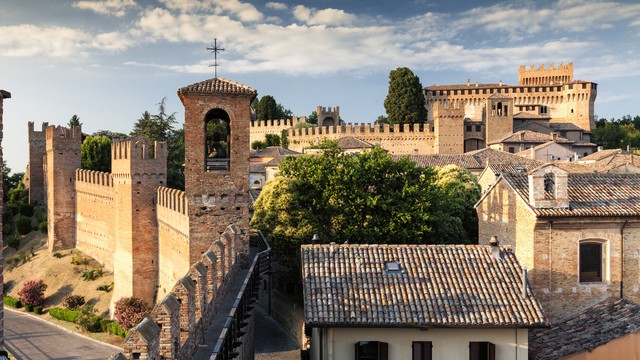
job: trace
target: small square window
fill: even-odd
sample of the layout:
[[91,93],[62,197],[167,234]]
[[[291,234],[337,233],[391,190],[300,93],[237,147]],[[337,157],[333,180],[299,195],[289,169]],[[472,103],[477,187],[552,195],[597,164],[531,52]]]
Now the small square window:
[[399,263],[398,263],[394,261],[388,261],[390,262],[385,262],[385,267],[387,271],[392,272],[397,272],[401,271],[401,267],[400,267]]

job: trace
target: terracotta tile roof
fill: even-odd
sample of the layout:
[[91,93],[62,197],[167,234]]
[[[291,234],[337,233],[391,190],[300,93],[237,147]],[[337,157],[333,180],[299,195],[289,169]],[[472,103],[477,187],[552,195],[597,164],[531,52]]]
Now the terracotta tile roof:
[[282,155],[297,154],[301,153],[278,146],[271,146],[263,149],[251,151],[250,156],[254,158],[267,157],[276,157]]
[[[633,174],[589,173],[568,173],[568,187],[569,209],[541,208],[531,208],[538,217],[600,216],[640,216],[640,176]],[[529,205],[529,184],[527,174],[517,173],[503,173],[502,177],[520,196]]]
[[553,164],[559,168],[560,168],[570,173],[592,173],[593,169],[592,168],[588,166],[574,161],[575,162],[554,162]]
[[498,150],[490,148],[485,148],[465,153],[465,155],[469,155],[472,156],[480,162],[484,167],[487,163],[492,164],[499,164],[528,165],[534,167],[544,164],[541,161]]
[[572,145],[572,147],[589,147],[593,148],[597,146],[597,144],[589,142],[574,142]]
[[341,137],[338,141],[338,146],[342,149],[370,149],[375,146],[363,140],[350,136],[345,137]]
[[539,120],[546,119],[544,120],[552,118],[549,116],[545,116],[537,114],[535,114],[527,112],[518,112],[512,117],[515,119],[541,119]]
[[265,173],[265,164],[253,164],[251,165],[250,166],[250,173]]
[[223,78],[219,77],[206,80],[183,87],[178,90],[179,94],[193,93],[208,94],[216,93],[219,94],[236,94],[257,95],[257,91],[254,89],[236,82]]
[[580,159],[580,162],[596,161],[601,160],[605,158],[611,157],[617,154],[622,153],[622,149],[607,149],[605,150],[600,150]]
[[[543,133],[527,130],[523,130],[508,135],[498,140],[493,142],[492,144],[503,143],[545,143],[551,139],[551,135]],[[571,140],[557,135],[556,142],[559,143],[575,143]],[[521,134],[524,136],[521,138]]]
[[556,123],[552,122],[548,124],[550,125],[549,126],[552,130],[556,130],[561,131],[559,130],[568,131],[576,131],[589,132],[572,123],[568,123],[560,122]]
[[[301,249],[305,321],[308,325],[315,326],[419,327],[474,327],[479,326],[502,327],[533,327],[546,326],[548,322],[529,285],[526,298],[522,296],[522,270],[513,253],[501,248],[502,259],[492,259],[490,246],[475,245],[303,245]],[[400,271],[388,271],[385,264],[389,262],[396,262],[400,267]]]
[[285,157],[290,156],[297,157],[302,155],[304,154],[298,153],[294,153],[296,154],[283,155],[279,155],[275,157],[269,161],[265,163],[264,162],[264,166],[279,166],[282,162]]
[[600,303],[558,323],[550,328],[546,329],[534,329],[529,336],[529,348],[530,356],[537,360],[550,360],[584,351],[590,351],[615,339],[640,330],[640,306],[627,300],[611,298]]
[[539,166],[539,165],[531,163],[525,164],[495,164],[490,162],[488,165],[489,169],[493,171],[494,174],[498,175],[507,172],[527,172]]
[[590,167],[595,171],[600,172],[609,172],[622,166],[629,165],[640,167],[640,155],[629,153],[620,149],[613,149],[611,150],[602,150],[585,157],[579,160],[580,163]]
[[466,154],[453,155],[447,154],[436,154],[432,155],[392,155],[392,158],[396,161],[401,158],[408,158],[415,162],[420,167],[442,167],[448,165],[453,164],[466,169],[483,169],[485,166],[473,157]]

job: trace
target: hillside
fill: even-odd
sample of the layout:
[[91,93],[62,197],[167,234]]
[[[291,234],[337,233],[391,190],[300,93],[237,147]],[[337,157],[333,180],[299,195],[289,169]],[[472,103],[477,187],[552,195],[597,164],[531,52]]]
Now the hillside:
[[[36,231],[32,231],[21,240],[21,246],[17,251],[6,246],[4,250],[5,268],[4,273],[5,295],[18,297],[18,292],[24,281],[42,279],[48,286],[46,293],[45,309],[62,305],[62,301],[65,296],[71,294],[83,295],[88,303],[93,305],[99,315],[107,316],[111,299],[112,292],[99,291],[95,288],[101,285],[109,285],[113,283],[113,273],[103,269],[103,275],[95,280],[86,281],[82,279],[81,274],[83,270],[87,270],[102,268],[96,261],[76,250],[59,251],[60,257],[56,257],[48,251],[46,244],[46,235]],[[14,259],[23,257],[27,254],[32,254],[31,259],[27,262],[20,265],[13,265]],[[86,259],[84,264],[74,266],[71,262],[74,257],[78,259]]]

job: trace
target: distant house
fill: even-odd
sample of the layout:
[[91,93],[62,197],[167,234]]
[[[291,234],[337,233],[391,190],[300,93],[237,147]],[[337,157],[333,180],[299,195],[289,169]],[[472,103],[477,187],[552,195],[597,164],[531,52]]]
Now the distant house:
[[287,155],[297,155],[301,154],[295,151],[280,147],[274,146],[252,151],[250,155],[250,185],[252,189],[260,189],[265,185],[267,181],[271,180],[274,177],[269,178],[267,172],[268,164],[275,159],[281,159]]
[[464,245],[302,245],[301,254],[305,322],[312,334],[311,360],[374,359],[497,359],[528,358],[528,329],[548,326],[548,322],[514,254],[498,246]]
[[602,150],[585,157],[577,162],[593,169],[592,171],[610,173],[633,173],[640,174],[640,155],[619,149],[612,149],[608,150]]
[[565,360],[638,359],[640,352],[638,348],[640,341],[640,305],[624,299],[608,299],[589,308],[556,324],[550,328],[533,330],[530,336],[530,358],[537,360],[552,360],[561,359]]
[[496,182],[485,192],[476,205],[479,224],[479,242],[486,245],[493,236],[497,236],[501,243],[512,248],[521,263],[527,267],[532,285],[539,299],[552,323],[589,307],[609,297],[624,298],[634,301],[640,300],[640,176],[633,174],[589,173],[570,173],[553,164],[547,164],[526,172],[502,173]]

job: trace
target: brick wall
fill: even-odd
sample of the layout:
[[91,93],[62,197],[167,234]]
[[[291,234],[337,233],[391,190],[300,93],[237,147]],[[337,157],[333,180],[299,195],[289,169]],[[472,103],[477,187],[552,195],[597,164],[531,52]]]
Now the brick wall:
[[32,204],[43,204],[45,201],[43,161],[46,154],[46,129],[48,126],[48,122],[42,122],[42,131],[34,131],[34,122],[28,122],[29,159],[29,164],[26,177],[29,181],[28,187],[29,193],[29,202]]
[[158,293],[158,298],[160,299],[170,292],[176,281],[187,272],[190,266],[189,259],[189,217],[187,211],[188,207],[187,200],[183,191],[163,187],[159,187],[157,191],[158,257],[159,266]]

